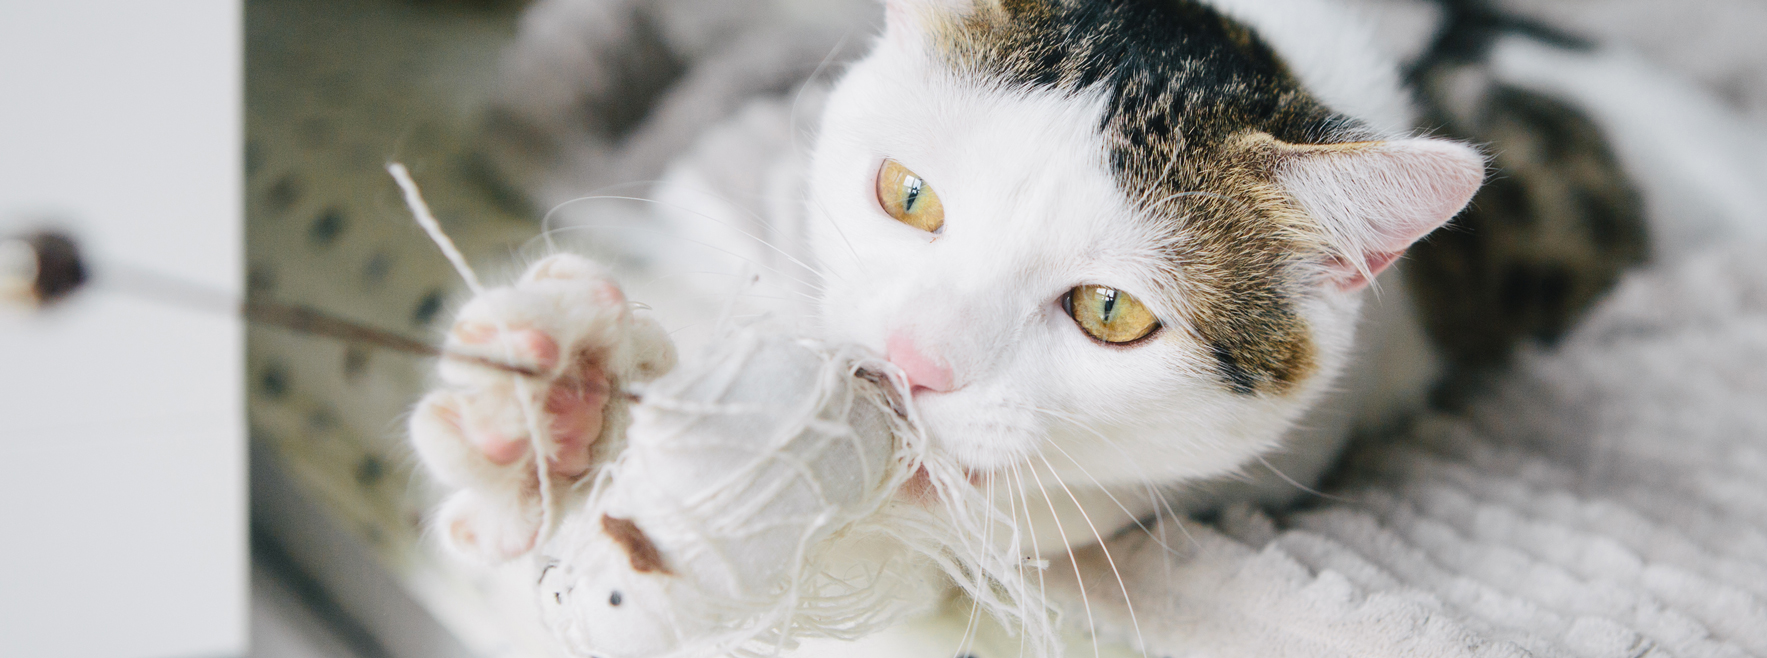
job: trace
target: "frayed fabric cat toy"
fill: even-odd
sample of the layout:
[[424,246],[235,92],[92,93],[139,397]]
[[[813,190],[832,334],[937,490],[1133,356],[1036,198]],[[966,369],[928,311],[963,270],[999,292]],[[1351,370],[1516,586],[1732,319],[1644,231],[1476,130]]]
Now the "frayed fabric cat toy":
[[986,544],[987,501],[962,495],[973,490],[960,473],[930,455],[905,406],[906,383],[888,364],[858,352],[752,327],[734,331],[709,355],[646,386],[632,411],[623,454],[601,471],[588,502],[561,519],[558,532],[539,548],[541,601],[551,628],[575,655],[615,658],[667,655],[770,654],[801,637],[855,637],[891,624],[934,597],[941,570],[974,583],[999,611],[1016,618],[1025,612],[1001,593],[1019,581],[1013,559]]
[[[1039,574],[1023,572],[1012,525],[953,462],[930,447],[915,421],[906,380],[893,365],[855,349],[792,336],[777,327],[750,325],[729,330],[705,355],[607,401],[617,430],[596,440],[616,455],[572,484],[539,483],[562,493],[548,503],[531,550],[543,619],[571,655],[601,658],[682,656],[773,655],[809,637],[858,638],[923,611],[952,583],[968,591],[978,612],[1025,631],[1030,647],[1051,647],[1050,619],[1034,589]],[[560,255],[536,265],[560,270]],[[445,505],[439,529],[453,532]]]

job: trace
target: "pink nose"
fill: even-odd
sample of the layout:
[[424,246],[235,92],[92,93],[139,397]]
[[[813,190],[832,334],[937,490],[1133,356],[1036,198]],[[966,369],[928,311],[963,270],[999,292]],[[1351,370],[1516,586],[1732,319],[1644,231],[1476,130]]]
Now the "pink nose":
[[891,335],[886,342],[886,358],[904,371],[914,389],[923,388],[938,392],[947,392],[953,389],[953,375],[949,366],[941,360],[929,356],[917,349],[913,340],[906,333],[898,332]]

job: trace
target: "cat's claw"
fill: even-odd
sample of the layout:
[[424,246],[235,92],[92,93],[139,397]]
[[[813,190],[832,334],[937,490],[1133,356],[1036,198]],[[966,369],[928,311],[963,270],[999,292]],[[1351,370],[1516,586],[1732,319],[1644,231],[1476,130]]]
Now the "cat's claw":
[[613,456],[602,435],[621,429],[613,392],[619,384],[653,378],[673,366],[674,348],[656,322],[634,315],[624,295],[602,267],[580,256],[555,255],[533,265],[515,285],[486,291],[464,306],[447,336],[446,352],[516,365],[540,374],[528,378],[466,359],[444,358],[439,368],[443,386],[425,396],[412,415],[408,429],[422,462],[445,484],[462,489],[441,509],[436,522],[448,544],[465,554],[496,560],[511,558],[531,550],[541,522],[540,477],[533,456],[538,445],[553,485],[569,484],[591,473],[596,464]]

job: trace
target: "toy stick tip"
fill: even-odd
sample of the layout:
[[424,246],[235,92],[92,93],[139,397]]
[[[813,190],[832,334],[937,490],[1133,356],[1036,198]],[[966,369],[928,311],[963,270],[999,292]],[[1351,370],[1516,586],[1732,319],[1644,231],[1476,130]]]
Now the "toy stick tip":
[[0,238],[0,300],[36,307],[46,306],[65,299],[88,281],[89,273],[76,242],[66,234],[45,230],[14,237]]

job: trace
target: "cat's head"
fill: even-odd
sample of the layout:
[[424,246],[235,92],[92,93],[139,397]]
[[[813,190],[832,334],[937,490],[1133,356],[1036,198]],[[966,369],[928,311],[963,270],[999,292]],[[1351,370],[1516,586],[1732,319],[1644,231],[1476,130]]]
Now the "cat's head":
[[[1341,85],[1323,92],[1308,83],[1331,85],[1332,63],[1288,64],[1249,24],[1188,1],[889,0],[887,31],[832,91],[815,153],[808,210],[814,248],[827,275],[822,314],[833,334],[883,351],[917,382],[916,404],[931,434],[969,467],[983,472],[1043,458],[1065,481],[1110,483],[1177,480],[1222,474],[1271,448],[1328,385],[1348,356],[1361,294],[1374,274],[1461,209],[1484,178],[1483,157],[1462,144],[1396,135],[1390,116],[1372,121],[1343,113],[1344,106],[1404,105],[1389,62],[1372,101]],[[1367,58],[1345,57],[1342,66],[1365,66]]]

